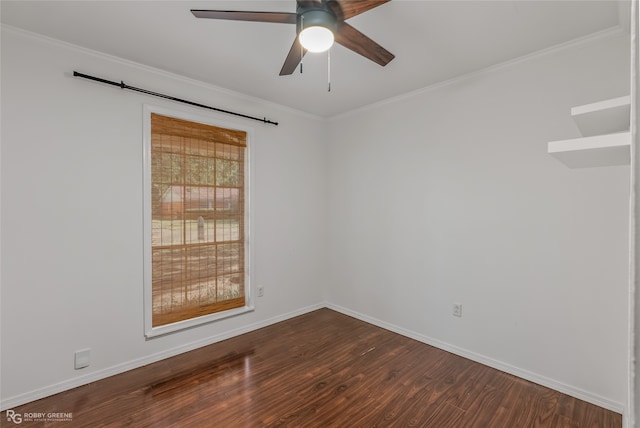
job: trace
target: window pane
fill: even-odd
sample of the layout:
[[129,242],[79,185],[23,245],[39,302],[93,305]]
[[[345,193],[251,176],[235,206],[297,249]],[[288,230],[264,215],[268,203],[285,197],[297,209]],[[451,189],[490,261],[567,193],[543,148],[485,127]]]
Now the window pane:
[[243,207],[241,199],[241,189],[237,188],[217,187],[215,194],[215,203],[217,218],[223,218],[238,217]]
[[215,246],[204,246],[202,247],[196,247],[187,249],[187,275],[189,282],[188,301],[184,304],[191,306],[204,305],[216,302],[216,267],[215,258],[216,250]]
[[187,257],[188,277],[191,280],[198,280],[215,277],[216,273],[216,245],[211,245],[209,246],[201,246],[188,248],[186,253]]
[[152,220],[152,246],[158,246],[179,245],[183,244],[184,233],[182,220],[174,219],[168,218],[170,219]]
[[243,245],[239,243],[234,243],[232,244],[219,244],[217,254],[217,270],[218,274],[224,274],[241,272],[244,268],[243,263],[244,256],[243,251]]
[[215,188],[211,187],[207,187],[187,186],[184,191],[184,211],[185,219],[192,220],[197,220],[201,217],[208,219],[214,218],[215,204]]
[[209,216],[205,217],[200,215],[197,219],[191,219],[185,220],[186,236],[187,244],[193,244],[211,242],[215,242],[215,220]]
[[233,299],[242,296],[244,293],[243,277],[239,274],[235,274],[231,275],[224,275],[218,278],[218,298],[220,301]]
[[185,161],[186,165],[186,182],[190,184],[215,185],[216,163],[216,159],[211,158],[191,156],[187,156]]
[[151,129],[151,221],[153,326],[159,326],[220,311],[240,307],[244,304],[244,247],[244,158],[246,133],[152,114]]
[[216,220],[216,242],[237,241],[241,239],[240,230],[240,221],[237,219],[230,218],[232,219],[224,219]]
[[221,159],[216,159],[216,186],[240,187],[242,184],[242,170],[240,162]]
[[183,183],[183,157],[181,154],[169,153],[158,151],[153,152],[151,165],[152,173],[154,183],[176,184]]
[[185,278],[184,249],[161,249],[159,250],[153,250],[152,255],[153,291],[152,295],[153,305],[153,312],[166,312],[182,304],[184,296],[182,285]]

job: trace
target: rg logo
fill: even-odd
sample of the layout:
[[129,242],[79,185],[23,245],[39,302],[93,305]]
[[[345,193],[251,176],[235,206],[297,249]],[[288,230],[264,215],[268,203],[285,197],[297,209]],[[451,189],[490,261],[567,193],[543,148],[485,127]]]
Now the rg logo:
[[19,413],[17,413],[13,410],[7,410],[6,412],[7,420],[12,422],[16,424],[20,424],[22,421],[22,415]]

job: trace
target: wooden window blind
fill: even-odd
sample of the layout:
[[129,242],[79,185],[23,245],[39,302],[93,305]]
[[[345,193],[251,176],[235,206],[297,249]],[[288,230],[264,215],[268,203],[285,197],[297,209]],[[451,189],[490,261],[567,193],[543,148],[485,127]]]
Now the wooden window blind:
[[245,299],[245,170],[246,132],[203,124],[151,113],[151,237],[152,327],[160,326],[244,306]]

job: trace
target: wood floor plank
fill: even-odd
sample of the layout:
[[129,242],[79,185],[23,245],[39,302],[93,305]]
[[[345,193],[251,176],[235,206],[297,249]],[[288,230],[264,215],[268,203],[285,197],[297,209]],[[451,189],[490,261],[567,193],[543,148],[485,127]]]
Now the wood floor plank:
[[456,427],[490,428],[571,427],[621,428],[623,419],[620,415],[549,389],[327,309],[323,309],[162,361],[12,409],[19,413],[72,412],[72,422],[23,421],[20,427],[197,427],[251,428],[256,427]]

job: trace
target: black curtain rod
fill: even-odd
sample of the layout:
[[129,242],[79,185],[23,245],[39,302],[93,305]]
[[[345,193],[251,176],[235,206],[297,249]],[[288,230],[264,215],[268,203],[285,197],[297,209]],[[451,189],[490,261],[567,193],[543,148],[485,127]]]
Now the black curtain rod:
[[73,74],[74,77],[79,77],[99,82],[138,92],[174,101],[219,112],[262,122],[266,124],[272,124],[277,126],[279,122],[274,122],[265,118],[260,118],[243,114],[222,109],[194,102],[167,95],[127,85],[123,81],[119,82],[112,81],[88,75],[74,71]]

